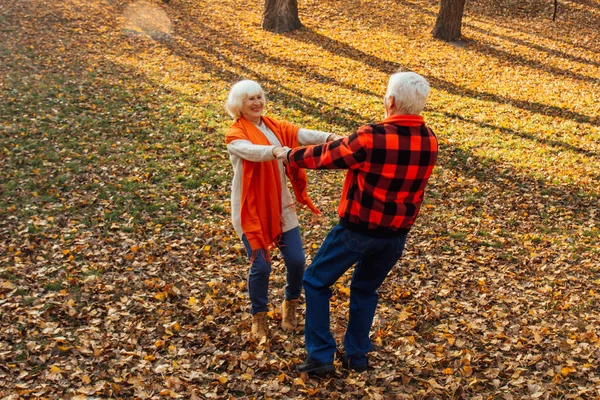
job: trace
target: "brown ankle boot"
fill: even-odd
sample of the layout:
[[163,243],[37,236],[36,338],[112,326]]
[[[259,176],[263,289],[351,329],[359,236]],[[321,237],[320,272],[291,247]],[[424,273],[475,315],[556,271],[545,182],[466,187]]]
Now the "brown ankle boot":
[[252,328],[252,336],[257,339],[268,336],[268,325],[267,316],[268,318],[267,312],[260,312],[253,315]]
[[299,304],[298,298],[293,300],[284,300],[282,304],[282,319],[281,326],[283,330],[288,331],[294,331],[298,325],[297,308]]

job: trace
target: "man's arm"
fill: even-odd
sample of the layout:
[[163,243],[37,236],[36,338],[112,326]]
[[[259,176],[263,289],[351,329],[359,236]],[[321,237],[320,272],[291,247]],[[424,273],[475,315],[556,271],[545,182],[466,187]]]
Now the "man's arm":
[[290,165],[302,168],[313,169],[350,169],[359,167],[365,161],[367,154],[365,143],[365,136],[357,132],[343,139],[312,146],[301,148],[296,148],[280,156],[286,158]]

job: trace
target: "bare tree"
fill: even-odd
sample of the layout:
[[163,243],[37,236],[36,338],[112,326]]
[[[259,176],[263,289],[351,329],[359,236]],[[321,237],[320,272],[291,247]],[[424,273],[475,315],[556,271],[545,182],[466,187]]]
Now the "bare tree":
[[297,0],[265,0],[265,2],[262,19],[262,29],[280,33],[295,30],[301,28],[302,24],[299,18]]
[[435,25],[432,31],[433,37],[443,40],[447,42],[458,40],[461,36],[461,27],[463,14],[464,12],[465,0],[440,0],[440,7]]

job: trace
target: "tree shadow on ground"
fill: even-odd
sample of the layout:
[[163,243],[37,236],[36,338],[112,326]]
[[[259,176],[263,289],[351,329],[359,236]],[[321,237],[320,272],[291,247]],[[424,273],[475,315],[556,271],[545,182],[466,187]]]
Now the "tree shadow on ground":
[[[527,20],[537,20],[565,28],[565,23],[570,23],[569,28],[575,29],[579,26],[588,26],[588,20],[584,20],[580,17],[581,11],[568,4],[559,4],[559,15],[568,15],[570,19],[559,23],[551,21],[551,11],[536,12],[537,17],[534,19],[526,6],[519,9],[515,6],[523,3],[512,0],[501,2],[490,2],[485,0],[481,2],[467,2],[463,18],[462,26],[466,28],[483,31],[469,20],[479,20],[487,25],[492,23],[496,26],[509,31],[524,33],[567,44],[573,48],[591,52],[600,50],[597,43],[591,41],[585,45],[570,39],[569,35],[557,36],[550,36],[541,29],[538,29],[539,24],[533,25]],[[402,4],[413,9],[416,13],[421,13],[432,18],[437,18],[437,12],[428,10],[418,3],[404,2]],[[535,43],[523,41],[524,45],[543,51],[549,50],[549,54],[561,56],[569,60],[572,56],[550,49],[540,48]],[[512,15],[514,20],[528,22],[525,24],[510,24],[497,17],[507,18]],[[590,7],[599,7],[588,0],[584,4]],[[549,2],[543,2],[543,6],[547,9]],[[488,31],[483,30],[484,33],[499,36]],[[600,18],[598,18],[598,30],[600,30]],[[586,60],[586,61],[596,65],[594,61]],[[590,27],[590,31],[594,32],[594,28]],[[541,3],[538,1],[537,9]]]
[[[476,52],[489,57],[493,57],[500,61],[506,60],[512,63],[513,65],[524,66],[551,74],[560,79],[564,78],[573,79],[592,84],[598,82],[598,79],[594,77],[581,74],[565,69],[554,67],[544,62],[535,60],[513,53],[506,51],[494,46],[481,41],[476,41],[470,38],[468,50]],[[587,62],[593,65],[593,62]]]
[[[501,127],[491,124],[473,120],[469,118],[453,113],[443,113],[449,118],[453,120],[458,120],[473,124],[485,129],[498,130],[505,134],[529,140],[536,143],[538,145],[549,146],[559,150],[563,150],[579,154],[587,157],[594,158],[600,157],[600,154],[596,151],[578,147],[562,141],[540,137],[532,134],[516,131],[512,129]],[[435,111],[442,112],[440,109]]]
[[[221,50],[219,46],[212,46],[210,50],[211,56],[218,59],[220,63],[216,63],[198,52],[198,48],[192,44],[198,42],[192,32],[188,32],[181,36],[181,41],[174,40],[163,43],[163,46],[176,55],[183,59],[192,66],[210,74],[218,79],[232,84],[242,79],[254,79],[265,89],[270,100],[314,117],[326,123],[338,125],[348,129],[354,129],[364,123],[364,118],[361,114],[339,106],[328,103],[316,97],[304,95],[291,88],[283,88],[278,80],[270,78],[267,74],[235,60],[228,51]],[[337,86],[358,93],[372,95],[370,91],[358,88],[354,86],[340,83],[331,78],[291,63],[290,61],[271,56],[259,50],[232,39],[228,39],[227,46],[237,54],[249,59],[264,60],[265,65],[273,62],[277,63],[281,61],[283,65],[312,79]],[[209,32],[216,37],[221,37],[223,34],[205,26],[202,31]]]
[[[465,26],[484,35],[490,35],[515,44],[534,49],[542,53],[548,54],[550,56],[574,62],[591,65],[591,66],[600,67],[600,62],[577,56],[559,50],[553,49],[528,41],[504,35],[499,35],[482,28],[476,26],[468,23]],[[571,71],[553,68],[548,69],[543,62],[534,61],[518,56],[516,61],[521,62],[525,65],[534,64],[536,68],[558,75],[566,75],[573,78],[586,81],[597,82],[597,79],[579,74],[573,73]],[[478,43],[487,48],[491,47],[478,40]],[[499,51],[498,58],[503,56],[504,51]],[[509,55],[508,59],[513,55]],[[487,51],[485,54],[489,54]]]
[[[558,117],[582,123],[588,123],[595,126],[600,126],[600,116],[590,116],[543,103],[513,99],[488,92],[482,92],[462,87],[437,77],[422,74],[435,89],[446,91],[450,94],[488,101],[500,104],[506,104],[533,113],[553,117]],[[321,48],[326,51],[341,57],[346,57],[365,64],[386,74],[391,74],[399,70],[411,68],[395,62],[385,60],[357,49],[347,44],[314,31],[308,30],[304,33],[290,36],[298,40],[310,43]]]
[[[531,13],[518,12],[514,17],[518,24],[511,24],[508,18],[516,2],[512,0],[501,2],[488,2],[484,0],[468,4],[465,13],[469,19],[476,19],[483,18],[486,24],[492,23],[496,26],[506,30],[525,33],[529,35],[545,38],[545,39],[566,44],[572,48],[592,52],[600,51],[599,42],[591,40],[587,44],[582,44],[573,38],[569,33],[583,29],[587,29],[592,38],[600,29],[600,18],[595,18],[596,26],[590,26],[589,14],[565,2],[559,2],[558,15],[559,21],[552,21],[551,17],[553,12],[551,2],[542,2],[546,10],[542,12],[537,12],[535,19]],[[563,35],[551,35],[545,32],[549,29],[541,29],[540,25],[545,23],[549,26],[554,26],[557,31],[563,32]],[[583,0],[582,3],[591,8],[599,7],[590,0]],[[540,0],[536,0],[539,4]]]

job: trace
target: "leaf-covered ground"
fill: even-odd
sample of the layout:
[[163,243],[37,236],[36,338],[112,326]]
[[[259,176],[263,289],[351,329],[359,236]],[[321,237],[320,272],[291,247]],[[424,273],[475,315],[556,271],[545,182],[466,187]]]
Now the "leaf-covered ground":
[[[600,210],[600,7],[595,0],[560,1],[556,23],[552,21],[552,1],[467,1],[461,43],[449,44],[430,38],[437,11],[437,1],[299,0],[302,31],[279,35],[260,30],[261,1],[172,0],[168,5],[156,0],[0,1],[0,395],[7,399],[287,398],[390,399],[592,399],[600,397]],[[247,260],[229,221],[231,169],[222,139],[230,120],[222,108],[230,85],[241,78],[257,79],[268,93],[269,115],[296,122],[299,126],[347,134],[363,123],[382,120],[382,98],[389,74],[406,67],[427,77],[433,87],[425,117],[440,139],[441,152],[421,215],[410,236],[405,255],[382,288],[378,313],[372,330],[374,371],[362,374],[340,372],[325,380],[295,374],[294,366],[304,358],[303,334],[287,335],[278,328],[285,275],[277,254],[272,279],[271,341],[258,344],[248,339],[250,319],[246,288]],[[301,220],[309,262],[334,222],[343,171],[312,171],[310,193],[324,213],[317,219],[302,211]],[[345,329],[348,294],[348,278],[338,283],[332,301],[332,329],[338,339]]]

